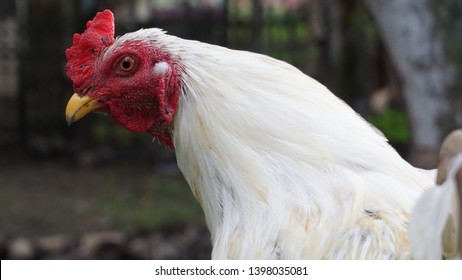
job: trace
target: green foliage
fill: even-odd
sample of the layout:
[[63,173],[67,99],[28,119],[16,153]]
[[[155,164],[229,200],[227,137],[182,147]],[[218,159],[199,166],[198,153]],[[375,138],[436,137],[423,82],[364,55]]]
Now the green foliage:
[[400,111],[396,111],[392,109],[386,109],[382,114],[375,116],[371,116],[367,118],[368,121],[384,133],[384,135],[388,138],[390,142],[398,143],[402,143],[404,144],[409,142],[411,137],[409,124],[406,116],[404,112]]
[[[458,0],[433,0],[431,3],[437,16],[439,27],[442,29],[445,42],[446,51],[448,52],[451,59],[451,63],[454,63],[459,73],[462,73],[462,1]],[[455,93],[462,94],[462,79],[456,79],[456,84],[454,90]]]
[[359,3],[355,12],[350,18],[351,22],[351,26],[362,38],[362,43],[366,44],[370,44],[374,45],[379,42],[380,36],[376,27],[369,15],[369,14],[364,4]]

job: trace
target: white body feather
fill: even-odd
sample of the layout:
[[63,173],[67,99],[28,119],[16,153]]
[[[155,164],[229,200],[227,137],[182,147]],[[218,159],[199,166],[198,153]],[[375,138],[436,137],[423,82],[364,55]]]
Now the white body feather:
[[170,36],[157,29],[148,29],[125,35],[117,40],[115,44],[131,39],[147,40],[166,51],[174,58],[182,73],[182,90],[172,132],[179,167],[203,208],[212,237],[213,249],[212,257],[216,259],[238,258],[243,259],[387,259],[410,257],[407,234],[408,218],[413,205],[424,189],[432,184],[433,178],[405,162],[389,145],[384,137],[321,84],[290,65],[267,56],[220,47]]

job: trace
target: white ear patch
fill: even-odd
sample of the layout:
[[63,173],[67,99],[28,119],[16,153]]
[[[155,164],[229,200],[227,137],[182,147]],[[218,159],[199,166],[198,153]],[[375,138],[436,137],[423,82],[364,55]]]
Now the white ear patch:
[[170,71],[170,67],[168,63],[163,61],[155,64],[153,71],[154,75],[164,75]]

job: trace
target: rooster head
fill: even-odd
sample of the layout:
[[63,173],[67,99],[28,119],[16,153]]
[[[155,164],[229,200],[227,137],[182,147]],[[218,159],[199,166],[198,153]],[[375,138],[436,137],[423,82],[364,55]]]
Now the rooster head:
[[67,104],[66,118],[69,125],[95,110],[108,114],[116,123],[132,131],[150,133],[162,143],[169,147],[173,147],[170,131],[171,124],[176,111],[179,95],[179,81],[177,68],[171,56],[153,40],[139,32],[134,35],[129,33],[119,38],[114,39],[114,18],[112,12],[108,10],[104,10],[96,15],[93,20],[89,21],[83,34],[75,34],[73,38],[73,46],[66,50],[67,63],[66,68],[66,73],[73,83],[74,93]]

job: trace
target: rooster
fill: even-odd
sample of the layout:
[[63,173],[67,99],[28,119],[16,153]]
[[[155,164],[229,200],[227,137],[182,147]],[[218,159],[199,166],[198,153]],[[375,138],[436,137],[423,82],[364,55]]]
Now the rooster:
[[66,50],[67,62],[66,73],[73,83],[74,93],[65,110],[69,125],[95,110],[107,114],[118,124],[132,131],[148,133],[164,145],[175,150],[178,166],[203,210],[211,235],[214,259],[397,259],[409,257],[408,220],[413,205],[426,187],[432,185],[434,174],[412,167],[388,144],[385,137],[321,84],[289,64],[264,55],[178,38],[156,28],[144,29],[115,38],[113,13],[105,9],[88,22],[83,33],[74,35],[72,47]]

